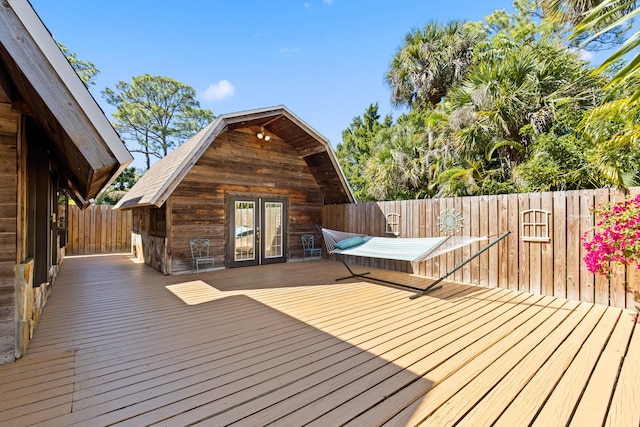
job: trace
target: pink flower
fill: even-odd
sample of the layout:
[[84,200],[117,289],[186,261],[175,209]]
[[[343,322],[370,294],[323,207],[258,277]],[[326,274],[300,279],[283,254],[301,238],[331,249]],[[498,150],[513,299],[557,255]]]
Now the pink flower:
[[582,238],[583,246],[587,252],[584,259],[588,271],[609,277],[611,273],[611,264],[627,265],[636,261],[640,255],[640,194],[633,199],[619,202],[612,206],[610,204],[594,211],[601,216],[602,220],[597,223],[594,235],[590,237],[585,233]]

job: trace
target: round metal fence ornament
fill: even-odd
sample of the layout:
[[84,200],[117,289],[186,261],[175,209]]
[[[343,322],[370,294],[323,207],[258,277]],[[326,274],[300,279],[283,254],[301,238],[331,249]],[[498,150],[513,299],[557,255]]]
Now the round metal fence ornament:
[[457,232],[463,227],[463,223],[464,219],[461,214],[461,213],[453,209],[444,209],[438,218],[438,222],[441,233],[452,235]]

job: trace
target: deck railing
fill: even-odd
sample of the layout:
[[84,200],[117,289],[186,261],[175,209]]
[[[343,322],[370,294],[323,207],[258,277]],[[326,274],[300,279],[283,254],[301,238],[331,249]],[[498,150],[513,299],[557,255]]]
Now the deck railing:
[[[635,308],[640,290],[640,270],[634,267],[615,267],[610,279],[589,273],[583,261],[585,253],[581,238],[586,234],[591,236],[598,219],[591,208],[610,202],[624,200],[625,194],[620,190],[600,189],[593,190],[570,191],[381,202],[325,206],[323,212],[323,226],[333,229],[380,236],[421,237],[441,235],[439,221],[444,211],[453,212],[462,219],[463,227],[458,234],[476,236],[487,235],[492,236],[508,230],[512,233],[505,239],[456,272],[451,279],[461,282],[513,289],[620,307]],[[413,263],[365,258],[350,259],[358,264],[409,272],[435,278],[439,277],[478,250],[480,245],[476,244],[429,261]],[[640,193],[640,186],[630,190],[631,196]]]
[[70,205],[68,213],[68,241],[65,251],[66,255],[81,255],[115,253],[126,253],[131,252],[132,211],[113,210],[111,206],[103,205],[92,205],[81,211],[76,205]]

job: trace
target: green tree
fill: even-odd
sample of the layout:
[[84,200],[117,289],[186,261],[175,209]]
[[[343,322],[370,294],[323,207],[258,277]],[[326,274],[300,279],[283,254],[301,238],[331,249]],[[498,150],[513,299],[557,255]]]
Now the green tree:
[[461,21],[452,21],[444,25],[434,22],[428,23],[421,29],[414,29],[406,35],[403,44],[394,55],[386,75],[386,80],[391,90],[391,100],[397,106],[406,106],[416,109],[437,105],[447,93],[452,86],[463,79],[472,63],[474,46],[477,42],[477,37]]
[[[453,89],[448,98],[451,116],[449,120],[456,149],[462,159],[461,170],[474,171],[469,177],[484,180],[475,184],[479,192],[516,191],[518,182],[513,179],[514,169],[530,159],[537,136],[554,129],[560,115],[568,116],[570,112],[579,117],[597,101],[599,82],[590,75],[590,70],[575,52],[568,50],[553,25],[535,21],[531,2],[516,2],[516,12],[512,15],[500,10],[486,18],[482,24],[487,28],[488,40],[477,46],[478,62],[471,68],[462,84]],[[466,189],[475,187],[467,184]]]
[[375,137],[372,155],[367,162],[365,168],[365,176],[369,184],[369,196],[376,200],[408,199],[425,196],[423,193],[428,186],[428,170],[423,155],[426,150],[427,139],[422,131],[415,126],[415,122],[400,120],[398,124],[381,130]]
[[77,57],[76,53],[71,52],[64,44],[58,42],[57,45],[87,88],[91,85],[95,85],[95,78],[100,72],[92,62],[82,60]]
[[215,118],[212,112],[201,108],[195,97],[195,89],[168,77],[145,75],[133,77],[131,84],[120,80],[116,85],[116,90],[104,89],[103,95],[108,103],[117,108],[113,114],[114,126],[128,143],[131,152],[141,153],[145,156],[147,169],[151,167],[151,157],[161,158],[167,155],[170,150],[194,134]]
[[563,191],[598,187],[598,183],[593,170],[593,165],[589,160],[588,152],[592,148],[587,142],[574,133],[557,136],[551,131],[537,137],[529,160],[517,167],[514,173],[515,179],[520,182],[519,189],[523,191]]
[[534,0],[515,0],[513,13],[498,9],[479,22],[467,22],[449,35],[472,35],[472,56],[465,58],[465,69],[459,78],[451,79],[451,65],[457,45],[452,42],[448,52],[442,42],[447,37],[439,32],[444,26],[431,22],[423,30],[410,32],[390,65],[387,77],[396,105],[409,107],[409,113],[401,116],[396,124],[378,131],[367,139],[365,156],[351,158],[350,168],[360,176],[362,194],[369,199],[488,194],[523,191],[590,188],[620,182],[628,184],[638,175],[638,111],[630,107],[613,115],[614,105],[607,109],[603,101],[624,99],[621,88],[603,91],[608,76],[594,76],[591,67],[565,39],[570,27],[562,21],[540,18],[540,5]]
[[96,200],[96,204],[113,205],[118,201],[126,194],[142,175],[142,172],[138,169],[134,167],[127,167],[122,172],[103,194]]
[[[603,0],[602,4],[591,10],[589,14],[576,28],[576,37],[602,24],[602,22],[621,10],[630,10],[612,24],[604,29],[598,32],[596,36],[617,27],[625,25],[631,21],[637,14],[638,10],[635,6],[635,2],[628,0]],[[636,51],[640,45],[640,31],[636,31],[612,54],[599,66],[596,72],[600,73],[604,72],[612,65],[627,55],[635,51],[636,53],[630,61],[614,75],[608,86],[622,86],[640,78],[640,56]],[[628,100],[628,102],[636,102],[640,97],[640,88],[639,86]],[[612,10],[606,11],[608,7],[612,8]]]
[[[591,110],[582,120],[580,127],[585,137],[592,141],[592,148],[588,153],[588,161],[594,170],[600,186],[615,186],[622,188],[640,185],[640,102],[629,102],[629,97],[623,97],[606,103]],[[631,86],[631,91],[637,90],[635,86]]]
[[[579,124],[581,133],[592,142],[593,147],[590,151],[589,160],[596,176],[595,181],[601,185],[614,185],[622,188],[632,185],[637,185],[639,181],[639,140],[640,136],[639,109],[637,101],[640,96],[640,58],[637,53],[627,64],[617,65],[625,55],[630,54],[640,46],[640,32],[635,32],[610,56],[594,72],[605,75],[610,72],[614,74],[605,88],[610,90],[607,102],[592,109]],[[639,13],[634,0],[596,0],[588,1],[566,0],[543,0],[543,9],[561,20],[577,26],[572,38],[583,40],[583,44],[609,36],[615,36],[616,40],[625,35],[631,24],[632,18]]]
[[[567,21],[575,25],[575,32],[570,36],[574,39],[583,40],[583,46],[592,41],[613,34],[617,34],[617,40],[621,38],[631,26],[633,19],[638,13],[635,0],[595,0],[589,1],[567,0],[543,0],[543,7],[546,3],[551,14],[559,10],[570,9],[577,11],[577,18],[573,19],[562,12],[554,14],[561,20]],[[596,73],[605,73],[615,64],[626,56],[636,52],[632,59],[616,72],[606,87],[623,86],[640,77],[640,56],[637,52],[640,42],[640,31],[636,31],[595,70]],[[640,96],[640,86],[629,99],[628,102],[637,101]]]
[[482,194],[481,187],[485,179],[485,169],[482,160],[472,160],[461,158],[455,164],[438,174],[435,181],[438,191],[436,194],[438,197],[463,196]]
[[[622,43],[627,32],[632,27],[629,19],[623,18],[635,9],[636,0],[615,1],[610,4],[602,0],[541,0],[540,3],[542,12],[546,19],[561,24],[568,24],[572,27],[579,25],[592,10],[598,8],[598,12],[589,20],[595,21],[587,28],[573,36],[573,40],[587,48],[594,50],[609,49]],[[620,21],[618,25],[611,25],[616,23]]]
[[368,189],[368,182],[364,173],[364,168],[366,163],[372,154],[372,145],[375,138],[379,131],[392,125],[392,119],[390,115],[385,116],[384,120],[380,120],[379,108],[377,103],[368,106],[362,116],[358,116],[354,118],[348,129],[342,131],[342,143],[338,144],[336,148],[336,157],[354,193],[356,200],[362,201],[371,200]]

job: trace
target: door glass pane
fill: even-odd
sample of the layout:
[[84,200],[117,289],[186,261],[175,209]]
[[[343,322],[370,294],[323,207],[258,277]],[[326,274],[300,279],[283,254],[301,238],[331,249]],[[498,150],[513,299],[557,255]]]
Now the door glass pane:
[[265,202],[264,208],[265,222],[265,258],[283,257],[283,243],[282,224],[283,204],[280,202]]
[[235,201],[235,261],[251,260],[255,259],[255,202],[251,201]]

